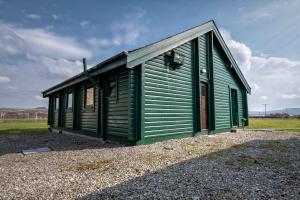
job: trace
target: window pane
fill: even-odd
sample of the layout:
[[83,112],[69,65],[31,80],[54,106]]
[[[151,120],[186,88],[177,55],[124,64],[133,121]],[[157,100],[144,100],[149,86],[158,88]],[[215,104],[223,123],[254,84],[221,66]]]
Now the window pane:
[[73,97],[72,93],[69,93],[67,99],[68,97],[67,108],[72,108],[73,104],[72,106],[73,102]]
[[59,98],[57,96],[55,99],[55,109],[59,109]]
[[108,97],[116,97],[116,83],[115,79],[113,79],[109,81],[109,87],[108,90],[109,88],[108,93]]
[[93,106],[94,102],[94,88],[92,87],[88,88],[86,90],[86,106]]

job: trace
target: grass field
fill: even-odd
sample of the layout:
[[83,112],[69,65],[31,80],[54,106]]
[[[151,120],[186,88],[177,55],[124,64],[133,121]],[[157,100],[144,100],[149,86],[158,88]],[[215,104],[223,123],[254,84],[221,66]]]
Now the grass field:
[[19,133],[26,133],[39,132],[46,131],[47,129],[47,120],[36,120],[28,119],[30,120],[23,119],[19,119],[21,120],[14,119],[16,120],[0,120],[0,134]]
[[[0,121],[0,134],[19,133],[24,133],[39,132],[46,131],[47,129],[47,120],[27,120],[21,119],[23,120],[4,120]],[[285,119],[263,118],[250,118],[249,121],[249,129],[267,129],[284,130],[294,132],[300,132],[300,119],[293,118]]]
[[300,132],[300,119],[294,118],[283,119],[265,118],[250,118],[249,121],[249,129],[273,129],[283,131]]

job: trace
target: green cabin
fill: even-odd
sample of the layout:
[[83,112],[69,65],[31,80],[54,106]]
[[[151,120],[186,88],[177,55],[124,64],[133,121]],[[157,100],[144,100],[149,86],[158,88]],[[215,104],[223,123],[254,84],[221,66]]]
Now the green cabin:
[[51,128],[64,131],[88,135],[100,138],[121,141],[133,144],[144,144],[169,139],[192,136],[202,134],[212,134],[229,131],[248,125],[248,117],[247,96],[251,89],[225,43],[214,21],[210,21],[201,25],[146,46],[126,52],[122,52],[104,61],[89,69],[84,68],[83,72],[42,92],[44,97],[49,97],[49,106],[48,123]]

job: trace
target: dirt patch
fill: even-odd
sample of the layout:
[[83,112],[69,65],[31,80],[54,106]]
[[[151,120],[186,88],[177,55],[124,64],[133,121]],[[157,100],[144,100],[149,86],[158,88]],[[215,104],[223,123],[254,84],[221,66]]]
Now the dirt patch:
[[90,163],[79,163],[74,167],[75,171],[79,172],[83,172],[93,170],[101,170],[105,171],[109,169],[109,164],[113,161],[111,160],[103,160],[99,161]]

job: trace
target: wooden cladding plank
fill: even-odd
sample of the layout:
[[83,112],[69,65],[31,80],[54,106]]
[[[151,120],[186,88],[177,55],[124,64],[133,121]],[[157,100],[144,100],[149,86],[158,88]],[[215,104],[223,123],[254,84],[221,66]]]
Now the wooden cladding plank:
[[216,116],[215,121],[216,125],[216,129],[222,129],[231,127],[230,106],[229,93],[231,88],[237,89],[238,102],[239,118],[239,125],[241,126],[241,122],[243,110],[241,88],[241,84],[237,80],[236,76],[232,72],[227,61],[220,51],[218,46],[214,45],[213,47],[214,71],[214,81],[215,103],[215,108]]
[[144,98],[145,103],[144,106],[144,114],[145,138],[149,135],[160,135],[169,134],[171,130],[174,132],[191,133],[193,130],[193,97],[192,90],[193,92],[192,77],[193,72],[192,65],[192,47],[191,42],[188,42],[176,48],[176,50],[185,56],[184,64],[177,69],[172,69],[167,64],[165,54],[160,55],[146,62],[144,66]]
[[118,72],[117,90],[118,88],[118,99],[112,99],[108,97],[106,98],[105,113],[107,115],[105,125],[106,123],[106,128],[105,128],[107,136],[118,136],[127,137],[128,135],[129,122],[128,118],[129,108],[129,82],[128,69],[124,68],[123,68]]

